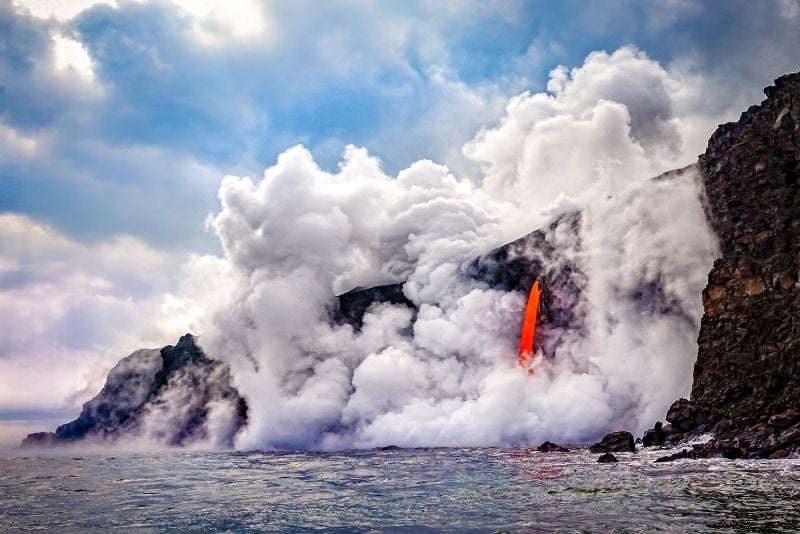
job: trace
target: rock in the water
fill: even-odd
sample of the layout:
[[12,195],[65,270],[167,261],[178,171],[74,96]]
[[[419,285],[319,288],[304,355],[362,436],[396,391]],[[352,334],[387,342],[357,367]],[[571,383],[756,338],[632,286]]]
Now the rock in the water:
[[654,428],[646,431],[645,432],[642,438],[642,445],[646,447],[656,446],[660,446],[664,444],[667,438],[668,434],[663,428],[661,421],[655,422]]
[[599,442],[590,447],[590,452],[594,453],[601,452],[635,452],[635,442],[631,433],[626,431],[617,431],[607,435]]
[[655,462],[668,462],[683,459],[703,459],[719,457],[730,459],[736,459],[748,457],[748,451],[737,444],[729,440],[723,440],[721,441],[713,440],[706,443],[693,445],[691,449],[683,449],[676,453],[658,458]]
[[672,404],[669,408],[666,415],[666,419],[676,431],[683,432],[693,430],[697,425],[695,416],[696,412],[689,400],[685,399],[679,399]]
[[554,443],[547,441],[539,446],[537,450],[540,452],[548,453],[553,452],[570,452],[569,449]]
[[677,432],[672,432],[667,435],[664,445],[674,445],[686,440],[687,436],[685,434]]
[[660,463],[669,462],[681,459],[688,459],[692,456],[690,455],[691,451],[688,449],[684,449],[679,452],[657,458],[654,462]]
[[29,435],[23,442],[22,446],[52,446],[83,441],[100,442],[112,442],[122,438],[169,446],[203,443],[217,447],[230,447],[236,434],[246,424],[247,412],[246,403],[231,383],[229,367],[221,362],[208,358],[190,334],[185,334],[175,346],[167,346],[161,349],[141,349],[122,359],[110,372],[100,393],[85,404],[78,418],[57,428],[54,433],[37,433]]
[[618,461],[616,457],[612,454],[612,453],[608,452],[599,457],[597,461],[599,463],[617,463]]
[[767,459],[774,460],[782,459],[787,458],[789,454],[786,450],[780,449],[772,453]]

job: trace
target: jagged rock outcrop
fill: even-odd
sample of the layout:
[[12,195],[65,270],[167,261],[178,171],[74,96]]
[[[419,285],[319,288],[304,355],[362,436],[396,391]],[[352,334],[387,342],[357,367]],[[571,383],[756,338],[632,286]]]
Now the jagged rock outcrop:
[[641,443],[644,447],[661,446],[665,443],[669,434],[663,427],[661,421],[657,421],[653,429],[645,430]]
[[197,343],[194,336],[186,333],[175,346],[167,346],[161,349],[141,349],[124,358],[109,372],[105,385],[99,394],[85,404],[78,418],[57,428],[53,433],[48,432],[31,434],[23,442],[22,446],[41,446],[58,445],[83,441],[102,443],[112,442],[123,438],[130,443],[138,439],[169,446],[178,446],[202,442],[213,446],[230,447],[237,432],[247,423],[247,405],[231,383],[229,367],[224,363],[208,358]]
[[699,346],[690,401],[680,400],[670,408],[673,429],[687,436],[713,430],[717,442],[686,453],[688,458],[708,455],[770,457],[800,450],[800,426],[795,415],[800,408],[800,261],[800,73],[780,77],[765,91],[767,99],[743,113],[739,121],[719,126],[698,162],[708,196],[707,215],[720,240],[723,256],[715,262],[703,294],[704,312],[698,342]]
[[681,398],[674,402],[669,408],[665,418],[671,426],[672,431],[677,432],[686,432],[698,427],[698,419],[699,415],[689,400]]

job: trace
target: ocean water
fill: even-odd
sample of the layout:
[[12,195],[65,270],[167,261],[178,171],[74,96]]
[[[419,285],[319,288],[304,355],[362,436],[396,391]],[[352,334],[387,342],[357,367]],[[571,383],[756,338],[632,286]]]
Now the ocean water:
[[661,450],[618,455],[619,464],[596,464],[597,455],[586,451],[544,454],[530,449],[475,448],[471,449],[419,449],[330,453],[142,452],[47,453],[19,451],[0,453],[0,533],[34,530],[120,532],[423,532],[668,531],[794,531],[800,528],[800,460],[754,461],[708,460],[653,464]]

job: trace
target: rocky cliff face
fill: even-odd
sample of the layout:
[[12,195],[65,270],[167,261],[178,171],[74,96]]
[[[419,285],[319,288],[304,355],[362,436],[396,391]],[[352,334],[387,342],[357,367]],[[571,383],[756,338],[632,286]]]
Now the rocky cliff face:
[[200,443],[221,447],[230,447],[237,432],[246,423],[247,408],[244,400],[231,384],[229,367],[221,362],[208,358],[190,334],[185,334],[175,346],[167,346],[161,349],[141,349],[124,358],[110,371],[105,385],[98,395],[85,404],[78,418],[57,428],[54,434],[50,432],[31,434],[23,442],[23,446],[61,445],[81,441],[108,443],[124,438],[129,444],[141,439],[150,444],[156,443],[168,446],[176,446]]
[[690,402],[683,399],[672,406],[668,416],[674,433],[713,431],[720,440],[734,440],[720,448],[738,451],[732,455],[767,456],[800,449],[800,428],[793,425],[800,420],[800,267],[800,72],[778,78],[765,92],[768,99],[744,112],[738,122],[721,125],[709,140],[707,151],[698,160],[708,196],[707,215],[720,240],[723,256],[714,263],[703,297],[704,309]]
[[720,238],[723,256],[714,264],[703,298],[705,309],[699,339],[699,353],[694,372],[692,399],[703,421],[722,431],[767,421],[770,416],[791,409],[800,409],[800,287],[797,280],[800,263],[800,105],[800,73],[779,78],[766,92],[768,98],[759,106],[752,106],[737,122],[721,126],[710,139],[707,151],[699,159],[707,190],[709,218]]

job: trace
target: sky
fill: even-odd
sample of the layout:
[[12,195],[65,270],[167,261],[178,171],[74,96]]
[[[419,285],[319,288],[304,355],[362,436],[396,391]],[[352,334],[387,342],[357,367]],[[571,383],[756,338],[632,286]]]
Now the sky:
[[[192,270],[224,253],[211,219],[220,208],[220,184],[226,175],[258,177],[291,147],[302,144],[322,170],[337,172],[349,144],[365,148],[391,177],[421,159],[443,164],[460,177],[480,182],[487,171],[480,154],[470,153],[471,140],[504,122],[517,95],[557,91],[559,74],[582,66],[593,52],[630,49],[645,55],[686,88],[675,100],[683,118],[695,126],[684,130],[681,164],[690,164],[717,123],[736,119],[740,112],[763,99],[762,89],[780,74],[800,70],[800,1],[696,0],[564,2],[498,0],[273,2],[250,0],[0,0],[0,390],[0,420],[27,420],[69,413],[99,387],[110,364],[142,344],[163,345],[193,321],[195,295],[214,293],[213,280],[199,280]],[[56,385],[41,378],[43,371],[63,377]]]

